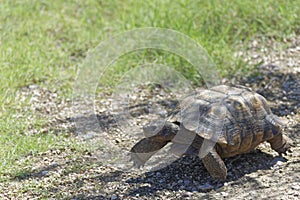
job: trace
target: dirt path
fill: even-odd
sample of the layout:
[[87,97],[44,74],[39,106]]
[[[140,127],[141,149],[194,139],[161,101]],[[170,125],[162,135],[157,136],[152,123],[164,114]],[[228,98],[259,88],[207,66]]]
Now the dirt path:
[[[279,43],[270,42],[269,46],[259,47],[259,41],[253,41],[246,54],[240,53],[246,59],[253,63],[262,63],[257,72],[261,75],[254,77],[238,77],[226,82],[245,85],[250,87],[267,98],[270,102],[274,113],[289,120],[288,128],[284,132],[296,143],[287,156],[280,157],[265,144],[260,145],[255,152],[244,155],[237,159],[232,158],[225,160],[228,169],[228,179],[224,182],[213,180],[209,175],[198,158],[185,157],[177,160],[169,165],[154,171],[140,173],[136,172],[122,172],[103,164],[103,160],[99,160],[102,149],[80,153],[66,147],[59,150],[51,150],[34,157],[29,155],[24,158],[35,161],[27,176],[10,177],[11,181],[0,184],[1,193],[0,198],[7,199],[13,198],[20,199],[40,199],[41,197],[59,199],[184,199],[300,199],[300,36],[286,41],[286,46],[281,48]],[[24,95],[32,94],[36,104],[31,104],[31,109],[35,109],[41,116],[48,116],[52,129],[61,130],[73,130],[71,105],[71,101],[65,101],[58,105],[56,103],[57,97],[54,93],[38,87],[32,86],[23,91]],[[110,102],[104,100],[100,103],[104,106],[99,114],[100,123],[106,131],[106,137],[113,137],[113,144],[129,147],[135,142],[134,138],[123,134],[118,128],[109,111]],[[173,102],[162,100],[165,94],[158,92],[152,97],[147,96],[142,100],[148,102],[160,100],[162,106],[169,110],[174,106]],[[96,144],[101,138],[95,132],[79,137],[85,141]],[[147,122],[146,118],[138,117],[134,123],[141,126]],[[147,110],[145,106],[136,110]]]

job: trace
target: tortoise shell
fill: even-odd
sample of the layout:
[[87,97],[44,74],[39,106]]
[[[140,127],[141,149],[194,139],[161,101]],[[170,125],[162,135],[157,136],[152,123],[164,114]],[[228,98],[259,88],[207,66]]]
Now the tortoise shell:
[[[169,116],[168,121],[173,122],[178,122],[186,129],[197,134],[201,137],[210,141],[218,143],[222,151],[221,157],[229,157],[238,154],[248,152],[258,145],[258,144],[271,138],[277,133],[281,132],[281,127],[284,123],[283,121],[272,113],[265,98],[257,93],[253,92],[251,89],[241,86],[232,87],[224,85],[220,85],[196,93],[189,96],[182,101],[174,112]],[[186,139],[186,144],[190,144],[194,138],[192,136],[189,142],[186,134],[177,134],[176,138],[173,140],[181,142]],[[273,130],[277,128],[279,130]]]

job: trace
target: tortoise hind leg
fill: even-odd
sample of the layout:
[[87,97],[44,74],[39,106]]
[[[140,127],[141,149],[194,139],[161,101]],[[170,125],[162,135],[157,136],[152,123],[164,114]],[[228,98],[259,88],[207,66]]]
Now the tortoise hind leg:
[[286,153],[286,152],[290,147],[291,146],[289,142],[289,138],[288,138],[285,136],[281,134],[277,134],[279,135],[276,135],[272,138],[269,140],[267,141],[271,144],[271,148],[279,153],[279,154]]
[[202,158],[202,161],[209,173],[213,178],[225,180],[227,175],[227,169],[225,164],[217,152],[215,148],[213,148],[207,155]]
[[279,153],[279,154],[286,153],[286,152],[292,145],[292,143],[290,139],[282,134],[282,126],[283,126],[288,122],[286,122],[282,119],[272,114],[273,115],[270,115],[266,116],[266,127],[265,134],[267,133],[271,133],[270,135],[274,136],[267,140],[271,145],[271,148]]

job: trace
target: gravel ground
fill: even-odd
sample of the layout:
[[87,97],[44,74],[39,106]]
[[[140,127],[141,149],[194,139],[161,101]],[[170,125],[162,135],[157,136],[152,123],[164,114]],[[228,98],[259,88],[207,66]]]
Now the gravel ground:
[[[290,121],[284,133],[294,141],[294,146],[285,157],[278,156],[267,144],[261,144],[254,152],[225,160],[228,171],[228,177],[226,181],[216,181],[211,178],[198,157],[186,157],[175,160],[169,165],[163,165],[155,170],[123,171],[103,162],[111,156],[105,153],[106,149],[99,144],[106,138],[105,145],[116,146],[120,149],[129,149],[137,140],[138,134],[127,134],[122,131],[112,114],[110,94],[102,94],[103,98],[97,103],[98,118],[102,129],[101,134],[92,131],[86,134],[77,136],[78,140],[84,141],[96,146],[94,150],[81,153],[69,148],[53,149],[35,156],[27,155],[22,159],[34,161],[33,165],[29,167],[27,176],[7,176],[10,181],[0,183],[0,199],[38,199],[42,198],[53,199],[300,199],[300,35],[284,41],[285,45],[272,41],[264,41],[265,46],[260,46],[261,41],[253,40],[246,53],[237,51],[237,56],[241,56],[254,65],[259,64],[257,71],[258,76],[236,77],[229,80],[223,79],[224,83],[242,84],[250,87],[268,99],[274,113]],[[38,117],[48,118],[49,124],[44,131],[53,130],[58,134],[62,130],[68,130],[71,135],[75,135],[71,100],[66,99],[60,100],[55,92],[34,85],[23,89],[20,93],[20,97],[31,96],[31,104],[27,109],[35,110]],[[132,132],[140,132],[142,126],[155,117],[149,105],[158,105],[155,110],[159,110],[158,115],[165,116],[175,105],[175,101],[167,100],[175,97],[162,89],[152,88],[147,90],[143,88],[136,91],[137,96],[133,99],[138,105],[129,109],[133,118],[128,119]],[[35,134],[34,130],[28,134]],[[87,115],[86,120],[90,119]]]

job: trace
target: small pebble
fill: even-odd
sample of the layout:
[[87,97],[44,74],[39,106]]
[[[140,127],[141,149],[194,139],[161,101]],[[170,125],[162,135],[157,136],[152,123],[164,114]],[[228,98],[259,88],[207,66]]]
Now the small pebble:
[[205,191],[213,189],[213,186],[208,183],[205,183],[205,184],[198,187],[199,190]]
[[111,200],[116,200],[118,198],[117,195],[113,194],[111,197]]
[[221,192],[220,194],[225,197],[226,196],[228,196],[228,193],[226,192]]
[[184,194],[183,192],[183,197],[188,197],[192,196],[193,193],[191,192],[185,192]]
[[280,161],[279,161],[275,164],[279,166],[284,164],[284,162]]
[[51,167],[57,167],[58,165],[58,163],[54,162],[52,164],[51,162]]
[[89,140],[93,138],[94,138],[95,135],[94,132],[90,132],[86,133],[86,134],[82,136],[82,138],[84,141]]
[[277,156],[277,157],[274,158],[271,162],[272,166],[273,165],[277,164],[275,165],[281,165],[285,162],[286,162],[285,158]]
[[42,175],[44,176],[48,174],[48,171],[44,170],[43,172],[42,170]]
[[190,181],[188,180],[184,180],[184,185],[189,185]]
[[185,185],[184,187],[183,185],[179,187],[181,190],[185,189]]
[[216,190],[217,190],[223,187],[225,185],[221,183],[219,183],[213,188]]
[[36,89],[40,86],[37,85],[29,85],[29,89]]
[[292,185],[291,188],[295,190],[299,190],[300,192],[300,185],[296,184],[294,185]]

